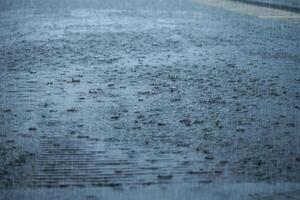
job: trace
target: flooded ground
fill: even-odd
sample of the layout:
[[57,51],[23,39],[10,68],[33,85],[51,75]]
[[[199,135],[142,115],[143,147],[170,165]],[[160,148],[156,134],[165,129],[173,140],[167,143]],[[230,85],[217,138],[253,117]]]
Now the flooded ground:
[[[205,188],[242,187],[234,184],[260,183],[256,186],[241,186],[245,188],[259,188],[259,184],[281,184],[283,190],[293,198],[299,197],[300,193],[296,186],[300,179],[300,137],[299,133],[300,119],[300,94],[299,47],[300,27],[296,24],[261,19],[189,2],[182,8],[180,3],[172,9],[102,9],[82,8],[50,10],[30,9],[7,10],[0,13],[0,64],[1,68],[0,77],[0,143],[0,184],[2,191],[16,199],[21,198],[15,190],[52,190],[82,187],[89,188],[109,188],[104,191],[117,191],[125,196],[133,191],[144,191],[150,199],[151,193],[164,187],[172,193],[181,183],[183,188],[200,187]],[[199,191],[194,194],[199,196]]]

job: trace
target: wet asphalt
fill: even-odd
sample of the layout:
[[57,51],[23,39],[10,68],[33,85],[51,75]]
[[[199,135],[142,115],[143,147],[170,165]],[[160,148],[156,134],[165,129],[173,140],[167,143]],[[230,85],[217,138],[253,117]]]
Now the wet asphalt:
[[180,0],[172,1],[141,1],[133,0],[124,2],[104,1],[81,4],[78,0],[70,4],[66,1],[45,3],[45,5],[27,4],[20,9],[20,5],[13,5],[0,13],[0,143],[0,187],[5,188],[49,188],[84,187],[108,187],[120,189],[177,183],[200,184],[248,182],[300,182],[300,137],[299,133],[300,119],[300,70],[300,29],[299,25],[257,18],[208,7],[192,2]]

